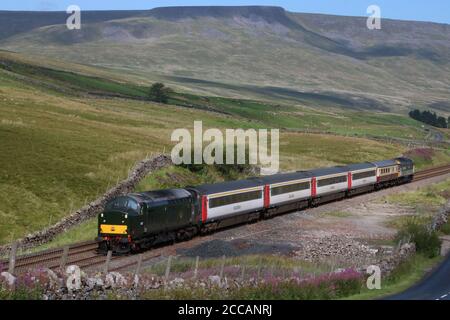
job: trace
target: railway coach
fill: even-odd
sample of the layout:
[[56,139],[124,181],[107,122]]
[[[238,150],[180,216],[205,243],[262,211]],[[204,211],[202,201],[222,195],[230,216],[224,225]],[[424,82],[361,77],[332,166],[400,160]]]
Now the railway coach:
[[267,218],[279,214],[291,211],[307,208],[312,194],[312,175],[308,172],[302,171],[292,173],[278,174],[261,178],[264,185],[265,206],[264,217]]
[[242,180],[203,185],[181,189],[173,189],[135,193],[113,199],[106,206],[104,212],[99,215],[98,239],[101,250],[112,250],[116,253],[134,251],[152,246],[156,243],[188,239],[200,233],[207,233],[218,229],[255,221],[291,211],[301,210],[309,207],[382,188],[410,182],[414,174],[414,165],[412,160],[402,157],[396,159],[347,165],[261,177],[256,177]]
[[202,229],[203,233],[210,232],[218,228],[223,228],[232,225],[259,219],[259,213],[265,206],[265,201],[264,194],[265,190],[263,182],[257,178],[243,180],[233,181],[214,184],[207,184],[190,188],[191,192],[195,193],[199,203],[198,208],[201,213]]
[[354,195],[363,193],[373,191],[376,183],[377,183],[377,166],[373,163],[365,162],[367,163],[354,164],[346,166],[345,168],[348,172],[348,191],[347,195],[351,196]]

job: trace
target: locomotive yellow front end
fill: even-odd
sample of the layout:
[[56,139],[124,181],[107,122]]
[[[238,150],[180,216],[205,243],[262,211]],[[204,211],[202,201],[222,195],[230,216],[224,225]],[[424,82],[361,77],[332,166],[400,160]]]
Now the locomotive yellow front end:
[[103,212],[98,217],[98,234],[97,241],[99,244],[99,249],[102,253],[111,250],[115,253],[121,254],[128,253],[133,249],[134,249],[133,238],[137,229],[135,225],[137,223],[136,219],[139,215],[140,211],[139,203],[131,197],[127,196],[123,196],[114,199],[107,203]]

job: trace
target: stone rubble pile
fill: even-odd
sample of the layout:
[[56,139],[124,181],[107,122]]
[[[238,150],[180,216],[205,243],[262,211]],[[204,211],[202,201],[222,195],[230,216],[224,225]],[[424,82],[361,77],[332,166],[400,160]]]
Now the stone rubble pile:
[[374,258],[377,253],[378,249],[373,249],[366,245],[362,244],[348,236],[339,236],[333,235],[320,238],[308,238],[303,245],[302,249],[294,252],[295,256],[303,260],[312,261],[320,261],[332,258],[335,258],[341,260],[357,260]]
[[[95,216],[103,210],[108,201],[118,196],[132,192],[136,186],[144,177],[150,173],[173,164],[169,156],[161,154],[141,161],[133,168],[128,178],[120,182],[99,198],[83,207],[78,210],[74,213],[48,228],[28,235],[24,238],[17,241],[20,248],[27,249],[51,241],[54,237],[70,228],[83,222]],[[5,254],[11,249],[10,245],[0,246],[0,255]]]
[[335,236],[330,236],[322,238],[316,238],[308,239],[305,243],[303,249],[295,252],[295,256],[301,259],[314,262],[326,261],[335,261],[336,265],[342,263],[357,266],[357,272],[366,273],[367,267],[370,265],[378,266],[383,274],[389,274],[400,264],[408,259],[415,254],[416,250],[414,243],[406,243],[396,248],[386,247],[379,247],[375,249],[361,243],[349,237]]

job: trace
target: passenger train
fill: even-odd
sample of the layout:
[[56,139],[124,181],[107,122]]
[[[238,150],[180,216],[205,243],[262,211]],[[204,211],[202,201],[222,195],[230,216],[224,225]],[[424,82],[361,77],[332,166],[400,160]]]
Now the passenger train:
[[182,189],[172,189],[130,194],[116,198],[107,203],[104,210],[98,217],[98,234],[97,241],[101,251],[111,250],[115,253],[124,253],[135,252],[161,243],[187,240],[199,234],[205,234],[218,229],[269,218],[276,215],[317,206],[324,203],[409,182],[413,179],[414,171],[413,161],[407,158],[401,157],[396,159],[339,166],[312,170],[278,174],[235,181],[204,185]]

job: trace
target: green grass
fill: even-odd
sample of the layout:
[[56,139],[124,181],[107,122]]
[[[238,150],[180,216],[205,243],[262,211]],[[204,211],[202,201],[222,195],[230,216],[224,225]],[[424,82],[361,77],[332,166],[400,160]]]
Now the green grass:
[[432,220],[433,215],[434,214],[431,213],[427,214],[421,214],[402,216],[398,216],[390,219],[384,224],[387,226],[398,230],[402,228],[411,223],[422,225],[429,224]]
[[418,254],[416,254],[410,259],[402,264],[389,276],[385,279],[382,278],[381,283],[381,290],[370,290],[365,287],[362,289],[361,293],[344,298],[346,300],[362,300],[377,299],[399,293],[407,289],[422,279],[428,271],[442,261],[442,257],[438,257],[430,259]]
[[446,180],[438,183],[423,187],[415,191],[411,191],[391,194],[383,197],[378,201],[383,202],[387,202],[393,204],[412,207],[416,213],[409,215],[393,217],[386,222],[387,226],[392,228],[399,229],[411,222],[422,224],[430,223],[434,214],[442,205],[446,203],[449,197],[450,179]]
[[419,170],[431,167],[439,166],[444,165],[450,163],[450,148],[442,149],[419,148],[408,151],[405,155],[414,161],[415,167]]
[[34,80],[38,80],[41,86],[52,88],[58,92],[63,92],[66,94],[70,94],[83,92],[111,94],[137,98],[145,98],[147,88],[127,83],[122,83],[98,77],[84,75],[79,73],[64,71],[30,64],[15,60],[9,59],[4,55],[0,55],[1,62],[0,68],[18,75],[25,76],[28,81]]
[[418,122],[402,115],[387,113],[381,113],[345,111],[333,112],[309,108],[294,104],[283,103],[279,104],[250,100],[234,99],[219,97],[203,97],[190,94],[176,94],[170,101],[176,104],[215,110],[250,120],[255,125],[262,124],[271,127],[323,133],[331,133],[345,136],[386,138],[419,139],[424,137],[426,133]]
[[33,253],[48,249],[56,248],[65,246],[80,242],[93,240],[97,237],[98,231],[98,225],[97,218],[92,218],[56,236],[52,241],[27,250],[23,250],[19,249],[18,255]]
[[350,137],[333,136],[333,135],[286,133],[280,139],[280,162],[283,169],[297,168],[298,169],[308,169],[329,166],[344,164],[378,160],[392,158],[402,153],[403,148],[394,144],[382,143],[366,139],[362,139]]
[[[277,272],[284,270],[288,273],[292,272],[293,269],[300,269],[304,272],[309,273],[320,273],[329,272],[330,266],[325,263],[315,263],[283,256],[271,255],[244,255],[246,256],[226,257],[224,261],[223,258],[215,258],[199,259],[199,270],[204,269],[219,269],[224,262],[224,266],[245,266],[246,268],[255,270],[259,267],[265,270],[273,268]],[[181,273],[193,270],[195,265],[195,258],[182,257],[184,258],[174,258],[171,265],[171,271],[174,272]],[[164,275],[167,262],[163,261],[145,269],[142,271],[159,275]]]
[[390,203],[410,206],[423,209],[437,207],[445,204],[450,195],[448,192],[450,188],[450,179],[445,180],[445,181],[426,186],[415,191],[406,192],[391,194],[387,196],[383,197],[382,201],[386,201]]

